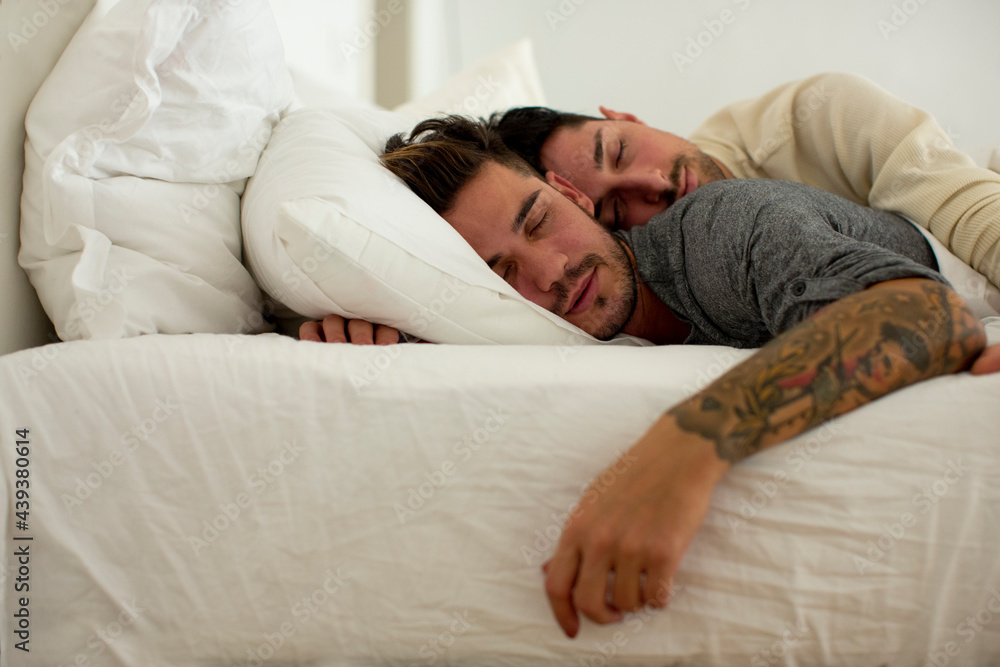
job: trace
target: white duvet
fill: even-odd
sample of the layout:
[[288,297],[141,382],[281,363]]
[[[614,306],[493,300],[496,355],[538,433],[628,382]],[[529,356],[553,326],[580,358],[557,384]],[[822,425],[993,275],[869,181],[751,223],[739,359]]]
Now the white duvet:
[[540,569],[581,489],[639,437],[662,411],[748,354],[723,348],[464,347],[417,345],[382,348],[321,345],[272,336],[193,335],[60,344],[0,358],[4,629],[0,639],[2,665],[737,665],[992,665],[1000,657],[1000,377],[948,376],[906,389],[736,466],[718,487],[706,522],[682,563],[670,609],[629,615],[620,626],[584,624],[576,640],[564,638],[547,608]]

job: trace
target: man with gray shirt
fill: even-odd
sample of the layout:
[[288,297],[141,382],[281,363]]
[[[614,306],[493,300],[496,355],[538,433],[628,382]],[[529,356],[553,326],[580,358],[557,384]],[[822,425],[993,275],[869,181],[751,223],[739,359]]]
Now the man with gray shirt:
[[970,368],[975,374],[1000,370],[1000,345],[985,353],[984,327],[936,271],[933,256],[922,236],[906,223],[836,201],[799,186],[766,181],[723,183],[702,190],[642,229],[617,238],[593,218],[593,201],[557,174],[548,183],[505,146],[486,123],[451,117],[421,122],[408,137],[390,138],[381,160],[464,237],[486,263],[526,298],[603,340],[622,332],[658,343],[715,342],[764,347],[703,390],[666,411],[626,453],[632,463],[623,473],[610,468],[612,484],[584,493],[589,500],[572,511],[553,558],[546,564],[546,592],[558,623],[571,638],[579,632],[579,612],[598,623],[611,623],[644,604],[665,606],[674,572],[706,513],[714,486],[733,463],[911,383]]

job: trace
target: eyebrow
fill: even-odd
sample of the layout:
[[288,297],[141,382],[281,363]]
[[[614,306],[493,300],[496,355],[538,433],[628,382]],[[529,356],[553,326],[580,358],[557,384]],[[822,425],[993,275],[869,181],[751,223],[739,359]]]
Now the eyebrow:
[[[521,207],[512,222],[511,229],[512,234],[519,234],[524,224],[528,214],[533,207],[541,192],[541,188],[526,196],[523,201]],[[502,253],[498,253],[487,260],[487,264],[491,270],[499,262],[502,257]]]
[[[603,170],[604,162],[604,153],[602,132],[603,128],[599,127],[595,133],[594,138],[594,152],[593,159],[597,170]],[[603,208],[603,196],[600,199],[594,202],[595,209],[594,213],[594,217],[599,219]]]
[[594,138],[594,154],[593,159],[595,164],[595,168],[599,170],[603,170],[604,158],[604,153],[602,135],[602,128],[599,127],[595,133]]

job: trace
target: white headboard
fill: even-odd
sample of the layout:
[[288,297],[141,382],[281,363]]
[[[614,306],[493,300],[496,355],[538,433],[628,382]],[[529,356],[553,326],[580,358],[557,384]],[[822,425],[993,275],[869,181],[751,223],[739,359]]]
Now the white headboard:
[[96,0],[8,0],[0,5],[0,23],[7,31],[0,43],[0,81],[4,82],[0,105],[0,309],[0,355],[53,341],[53,329],[42,309],[25,273],[18,264],[20,203],[24,157],[24,115],[37,90],[56,62],[74,33],[95,4]]

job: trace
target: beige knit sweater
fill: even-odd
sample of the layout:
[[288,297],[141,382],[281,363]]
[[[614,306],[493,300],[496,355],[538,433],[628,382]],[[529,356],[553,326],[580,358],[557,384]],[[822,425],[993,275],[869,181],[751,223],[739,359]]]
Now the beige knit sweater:
[[830,73],[786,84],[756,99],[737,102],[714,114],[688,138],[698,147],[727,166],[737,178],[765,177],[797,181],[834,193],[859,203],[897,213],[928,229],[956,255],[1000,286],[1000,173],[977,167],[971,158],[957,150],[946,133],[930,115],[905,103],[859,75]]

